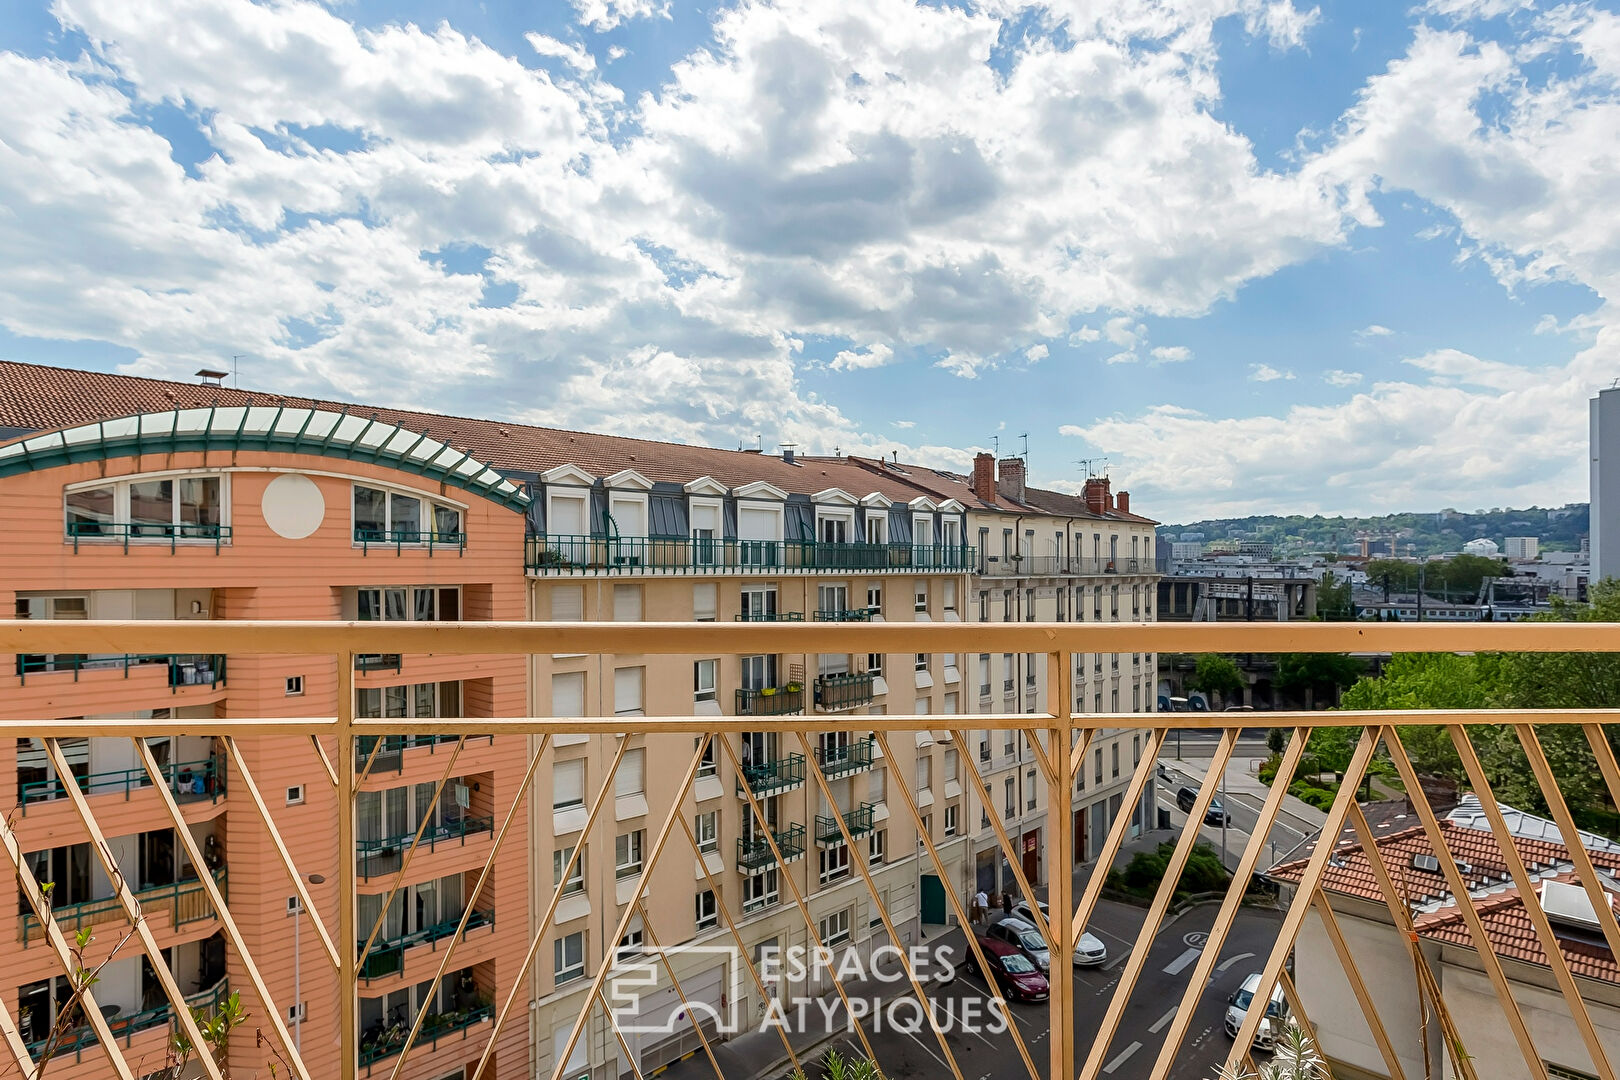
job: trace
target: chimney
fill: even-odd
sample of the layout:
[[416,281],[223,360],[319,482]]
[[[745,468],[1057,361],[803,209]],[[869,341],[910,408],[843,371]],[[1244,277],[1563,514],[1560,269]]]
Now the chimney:
[[980,453],[975,456],[971,487],[976,497],[987,503],[994,503],[996,495],[995,470],[995,459],[991,453]]
[[999,460],[999,478],[996,488],[1002,496],[1014,501],[1023,502],[1025,497],[1025,464],[1022,458],[1010,457]]
[[1130,513],[1129,493],[1126,491],[1122,491],[1116,494],[1115,503],[1119,513]]
[[1090,477],[1085,483],[1083,490],[1083,498],[1088,512],[1100,516],[1107,512],[1110,507],[1109,486],[1109,480],[1105,477]]
[[796,444],[788,443],[790,444],[781,444],[782,456],[783,462],[790,465],[795,463]]

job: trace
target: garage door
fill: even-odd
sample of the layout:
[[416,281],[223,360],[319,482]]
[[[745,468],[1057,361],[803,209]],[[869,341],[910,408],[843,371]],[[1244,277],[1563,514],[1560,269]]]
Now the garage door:
[[[680,996],[671,985],[642,995],[637,1023],[642,1032],[625,1037],[636,1057],[643,1076],[692,1052],[701,1052],[702,1045]],[[717,1040],[716,1016],[723,1015],[725,965],[718,965],[708,971],[682,978],[681,985],[699,1020],[705,1037],[712,1043]],[[633,1071],[625,1065],[620,1075],[633,1075]]]

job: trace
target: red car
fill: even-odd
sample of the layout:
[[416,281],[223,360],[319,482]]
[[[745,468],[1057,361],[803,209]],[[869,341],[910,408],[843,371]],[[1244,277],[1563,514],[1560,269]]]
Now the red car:
[[[1048,980],[1018,948],[1008,943],[977,934],[976,939],[991,968],[991,977],[1005,998],[1020,1001],[1040,1001],[1049,998],[1050,988]],[[969,974],[980,975],[979,964],[970,950],[964,960],[964,965]]]

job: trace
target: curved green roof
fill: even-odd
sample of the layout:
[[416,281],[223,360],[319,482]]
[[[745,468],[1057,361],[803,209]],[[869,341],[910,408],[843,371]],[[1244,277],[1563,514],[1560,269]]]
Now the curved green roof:
[[0,477],[79,462],[154,453],[252,450],[316,455],[379,464],[454,485],[522,513],[532,501],[522,489],[482,462],[431,437],[388,422],[331,411],[292,407],[253,406],[185,409],[111,419],[32,436],[0,446]]

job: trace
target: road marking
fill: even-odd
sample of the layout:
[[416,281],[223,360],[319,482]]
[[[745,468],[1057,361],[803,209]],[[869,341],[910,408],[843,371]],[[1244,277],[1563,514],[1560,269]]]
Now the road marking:
[[909,1031],[904,1031],[908,1036],[943,1069],[950,1069],[944,1060],[930,1050],[928,1048],[917,1035]]
[[1253,958],[1256,954],[1245,952],[1236,955],[1220,963],[1217,967],[1218,972],[1224,972],[1240,961]]
[[1176,1006],[1171,1008],[1164,1014],[1153,1024],[1147,1029],[1151,1033],[1156,1034],[1162,1030],[1175,1016],[1180,1006]]
[[1208,933],[1201,931],[1195,931],[1187,933],[1183,937],[1184,944],[1190,948],[1201,949],[1208,939]]
[[1111,1074],[1129,1059],[1141,1046],[1141,1042],[1132,1042],[1129,1046],[1105,1066],[1102,1072]]
[[1165,974],[1176,975],[1196,960],[1202,951],[1197,948],[1188,948],[1169,964],[1162,969]]

